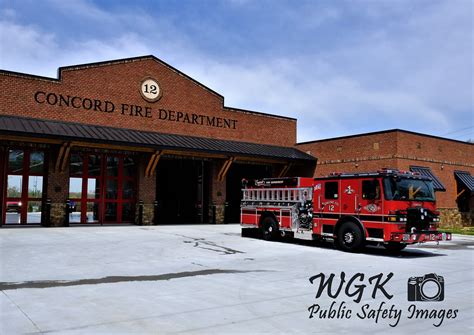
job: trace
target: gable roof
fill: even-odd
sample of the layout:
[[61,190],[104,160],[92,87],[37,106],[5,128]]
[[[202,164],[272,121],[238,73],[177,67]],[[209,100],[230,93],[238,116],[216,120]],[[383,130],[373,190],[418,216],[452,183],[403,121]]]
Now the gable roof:
[[233,111],[253,114],[289,120],[296,120],[295,118],[250,110],[246,110],[232,107],[224,106],[224,97],[220,94],[210,88],[165,62],[153,55],[145,55],[141,56],[96,62],[88,63],[59,67],[57,78],[46,77],[12,71],[4,70],[0,69],[0,74],[11,76],[33,79],[46,81],[61,82],[62,80],[62,73],[65,71],[69,71],[80,70],[99,67],[106,66],[136,62],[147,60],[153,60],[179,75],[185,78],[219,98],[222,102],[223,108]]

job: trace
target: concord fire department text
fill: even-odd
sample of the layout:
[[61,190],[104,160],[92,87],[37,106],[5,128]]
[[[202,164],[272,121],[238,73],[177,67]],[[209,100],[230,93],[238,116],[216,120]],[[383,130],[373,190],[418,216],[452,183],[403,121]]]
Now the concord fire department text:
[[78,96],[64,95],[51,92],[37,91],[34,95],[35,102],[39,104],[45,104],[53,106],[74,108],[89,111],[112,113],[118,112],[120,115],[147,118],[153,118],[153,115],[160,120],[166,121],[186,123],[196,125],[236,130],[237,125],[237,120],[228,118],[224,118],[193,113],[170,110],[161,108],[155,111],[150,107],[123,103],[117,104],[111,101]]

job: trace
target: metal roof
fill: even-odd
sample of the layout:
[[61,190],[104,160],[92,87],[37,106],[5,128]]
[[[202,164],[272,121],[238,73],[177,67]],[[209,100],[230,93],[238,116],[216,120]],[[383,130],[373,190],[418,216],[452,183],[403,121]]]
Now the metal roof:
[[420,174],[413,174],[408,172],[391,169],[382,169],[382,170],[371,172],[342,173],[332,173],[326,176],[314,178],[318,180],[327,179],[338,179],[361,178],[377,177],[384,176],[382,177],[390,176],[396,176],[405,178],[409,179],[428,180],[432,180],[431,177]]
[[419,173],[424,176],[431,178],[433,182],[434,190],[437,191],[446,191],[446,189],[442,183],[433,173],[429,167],[414,166],[410,166],[410,171]]
[[455,179],[456,177],[457,181],[461,183],[472,193],[474,192],[474,178],[469,172],[465,171],[454,171]]
[[315,161],[314,157],[294,148],[227,140],[161,133],[83,124],[9,116],[0,116],[0,133],[6,133],[12,135],[18,135],[48,138],[57,138],[65,140],[78,140],[87,142],[129,145],[181,151],[192,151],[207,152],[234,155],[260,157],[277,159]]

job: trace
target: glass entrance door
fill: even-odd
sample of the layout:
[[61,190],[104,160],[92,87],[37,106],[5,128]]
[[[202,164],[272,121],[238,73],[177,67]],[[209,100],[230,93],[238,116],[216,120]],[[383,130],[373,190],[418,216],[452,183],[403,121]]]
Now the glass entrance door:
[[70,161],[70,172],[69,193],[71,208],[71,212],[69,218],[69,223],[116,223],[133,222],[135,213],[134,209],[135,199],[135,162],[133,157],[122,155],[115,155],[91,153],[72,153]]
[[43,192],[45,180],[44,176],[45,172],[45,152],[28,148],[12,148],[8,150],[8,160],[6,170],[6,192],[5,196],[6,202],[3,207],[4,209],[4,218],[3,222],[7,224],[40,224],[42,219]]

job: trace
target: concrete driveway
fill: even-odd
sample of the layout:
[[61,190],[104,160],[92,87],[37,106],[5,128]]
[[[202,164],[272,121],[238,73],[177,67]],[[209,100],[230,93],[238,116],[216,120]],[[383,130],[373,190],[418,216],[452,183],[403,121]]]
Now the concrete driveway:
[[[474,238],[455,236],[453,242],[410,247],[397,256],[390,255],[382,248],[370,248],[361,254],[349,254],[336,250],[329,243],[315,246],[310,243],[278,243],[240,237],[240,227],[236,225],[178,225],[168,226],[85,227],[22,229],[1,229],[0,237],[0,334],[50,333],[73,334],[129,333],[140,334],[185,333],[208,334],[239,333],[340,333],[403,334],[412,333],[441,334],[474,334],[473,268]],[[331,274],[335,274],[330,296],[325,286],[318,295],[322,275],[327,279]],[[407,301],[408,290],[419,299],[431,299],[443,301]],[[422,277],[419,283],[409,284],[408,279],[413,276]],[[344,272],[345,281],[338,295],[341,272]],[[431,273],[444,277],[434,279]],[[444,285],[444,295],[439,292]]]

